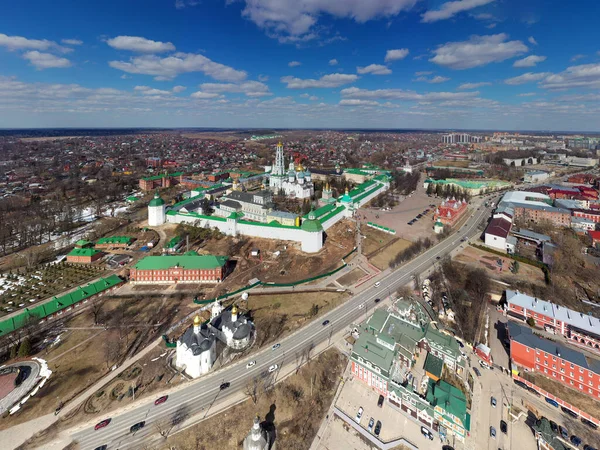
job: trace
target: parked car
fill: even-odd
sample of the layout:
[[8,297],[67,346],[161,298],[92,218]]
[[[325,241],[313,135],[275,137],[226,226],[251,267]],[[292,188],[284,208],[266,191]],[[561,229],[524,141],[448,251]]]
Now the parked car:
[[95,450],[106,450],[108,447],[108,445],[106,444],[99,446],[94,449]]
[[272,350],[274,350],[278,349],[281,345],[282,344],[278,343],[272,346]]
[[381,429],[382,425],[381,421],[378,420],[375,426],[374,434],[377,436],[379,436]]
[[550,425],[552,430],[555,434],[559,434],[558,426],[554,421],[550,421]]
[[268,372],[271,373],[277,370],[278,369],[278,365],[276,364],[269,366]]
[[364,411],[363,407],[361,406],[358,411],[355,418],[356,422],[360,423],[362,416],[362,415]]
[[168,398],[168,395],[164,395],[166,396],[162,396],[155,400],[154,404],[157,405],[159,405],[166,402]]
[[564,440],[568,439],[568,430],[561,425],[560,427],[559,425],[559,430],[561,435]]
[[576,446],[577,446],[581,445],[582,441],[578,436],[574,435],[572,435],[570,439],[571,443]]
[[514,383],[519,386],[525,389],[528,389],[528,386],[524,383],[518,380],[514,380]]
[[586,444],[585,446],[584,444],[583,450],[598,450],[594,447],[590,446]]
[[220,390],[223,390],[228,388],[229,386],[230,388],[230,382],[223,382],[220,386]]
[[507,423],[503,420],[501,420],[500,423],[500,428],[503,433],[507,434]]
[[497,402],[495,398],[493,397],[491,397],[491,403],[492,407],[496,408],[495,407],[497,406]]
[[133,433],[137,432],[145,426],[145,421],[142,421],[135,424],[130,427],[130,432]]
[[430,430],[423,426],[421,426],[421,433],[426,437],[431,440],[435,439],[434,438],[433,434]]
[[101,429],[107,426],[108,426],[112,419],[110,418],[103,420],[97,424],[95,425],[94,429],[97,430]]
[[562,408],[561,406],[561,410],[565,413],[575,418],[578,418],[579,416],[578,414],[571,410],[563,406]]
[[481,375],[480,371],[475,367],[474,366],[473,370],[476,374],[476,375],[480,377]]
[[548,403],[556,407],[559,407],[559,404],[554,400],[547,397],[546,396],[545,401]]
[[598,425],[584,418],[582,418],[581,421],[585,424],[594,429],[598,429]]
[[494,439],[496,438],[496,429],[492,426],[490,426],[490,437]]
[[371,418],[368,424],[368,431],[371,432],[375,423],[374,418],[371,417]]
[[326,321],[323,321],[322,325],[325,326],[329,324],[331,322],[328,320],[324,320]]
[[454,450],[454,448],[452,446],[448,445],[444,445],[443,447],[442,445],[442,450]]
[[249,362],[248,362],[246,366],[247,370],[248,369],[252,367],[256,364],[256,361],[254,360]]
[[378,402],[377,401],[377,406],[381,408],[383,406],[384,400],[385,399],[383,395],[379,395]]

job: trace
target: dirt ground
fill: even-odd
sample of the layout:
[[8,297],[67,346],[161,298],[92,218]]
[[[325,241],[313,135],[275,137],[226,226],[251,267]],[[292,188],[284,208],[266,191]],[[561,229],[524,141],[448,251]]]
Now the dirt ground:
[[58,344],[46,346],[34,355],[46,360],[53,373],[46,385],[36,396],[31,398],[17,414],[0,421],[0,429],[4,429],[42,415],[53,412],[60,402],[65,402],[75,397],[107,373],[110,367],[121,360],[136,353],[158,337],[173,323],[191,312],[195,306],[188,300],[182,300],[178,298],[165,299],[130,298],[118,299],[105,299],[100,313],[99,322],[108,326],[106,331],[103,325],[94,326],[92,307],[69,319],[60,327],[53,331],[53,335],[60,335]]
[[399,252],[405,249],[411,245],[410,241],[404,239],[398,238],[390,245],[381,251],[376,253],[373,257],[369,259],[371,263],[381,270],[387,269],[390,265],[390,263]]
[[[519,263],[519,270],[517,274],[513,274],[509,269],[513,260],[509,258],[499,256],[471,246],[466,246],[460,253],[453,258],[453,260],[464,264],[468,266],[479,268],[484,268],[490,277],[496,279],[509,283],[513,283],[519,281],[525,281],[542,285],[544,284],[544,275],[541,269],[529,265],[524,263]],[[502,266],[497,266],[496,260],[502,260]]]
[[[400,197],[400,203],[390,211],[382,211],[377,208],[361,208],[359,214],[363,223],[361,230],[366,229],[366,222],[372,222],[396,230],[396,237],[412,241],[422,238],[433,236],[433,215],[434,209],[429,206],[431,204],[437,205],[442,201],[433,197],[428,197],[422,182],[419,182],[415,193],[408,197]],[[411,226],[407,223],[428,208],[432,209],[429,213],[420,219]]]
[[344,275],[336,280],[338,282],[344,286],[350,286],[357,282],[361,278],[368,274],[360,268],[358,267],[348,273]]
[[368,257],[372,255],[380,249],[396,239],[397,237],[388,233],[369,227],[365,225],[361,225],[361,232],[364,237],[362,240],[362,249],[364,254]]
[[218,441],[219,449],[239,449],[245,437],[251,429],[253,418],[258,414],[266,429],[271,431],[276,437],[277,449],[294,450],[308,449],[319,428],[321,419],[331,402],[340,376],[346,364],[345,358],[335,350],[329,350],[305,366],[301,368],[298,374],[293,375],[274,387],[260,393],[255,404],[249,400],[169,438],[160,448],[165,449],[175,448],[182,449],[213,449]]

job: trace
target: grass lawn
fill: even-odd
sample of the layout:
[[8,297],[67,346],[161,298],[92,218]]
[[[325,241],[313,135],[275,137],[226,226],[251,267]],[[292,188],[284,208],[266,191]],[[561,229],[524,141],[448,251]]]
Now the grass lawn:
[[357,282],[361,278],[367,274],[361,269],[357,267],[351,271],[336,280],[337,281],[344,286],[350,286]]
[[363,254],[367,255],[367,256],[371,254],[395,239],[395,236],[372,228],[365,225],[361,225],[361,231],[363,236],[366,236],[362,241],[362,246]]
[[340,376],[346,364],[346,359],[335,350],[329,350],[301,368],[299,372],[266,391],[261,389],[256,402],[248,400],[177,434],[168,437],[160,449],[204,449],[215,448],[216,442],[219,449],[239,449],[253,424],[253,418],[258,414],[266,429],[271,429],[276,438],[275,442],[278,449],[295,450],[304,450],[309,448],[318,430],[322,419],[332,400]]
[[399,239],[385,249],[375,255],[374,257],[370,258],[370,262],[374,265],[381,270],[385,270],[389,267],[390,263],[399,252],[405,249],[411,245],[410,241],[402,239]]

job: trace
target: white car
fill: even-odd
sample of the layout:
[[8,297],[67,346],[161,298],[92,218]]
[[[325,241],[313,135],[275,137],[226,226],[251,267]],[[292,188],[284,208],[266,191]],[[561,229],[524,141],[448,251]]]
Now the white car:
[[276,364],[269,366],[268,372],[271,373],[277,370],[278,369],[278,365]]
[[255,359],[254,361],[251,361],[247,363],[246,368],[248,369],[252,367],[256,364],[256,363]]
[[361,304],[358,306],[358,309],[363,309],[365,305],[363,304],[365,303]]
[[379,287],[381,283],[380,282],[376,282],[374,285],[374,287],[378,288]]
[[362,419],[363,411],[364,411],[363,407],[360,407],[357,413],[356,418],[355,417],[356,422],[360,423],[361,417]]

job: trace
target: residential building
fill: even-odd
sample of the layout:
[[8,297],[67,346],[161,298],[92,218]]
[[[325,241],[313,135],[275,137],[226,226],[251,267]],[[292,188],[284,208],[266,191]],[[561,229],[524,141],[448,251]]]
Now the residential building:
[[434,409],[434,418],[448,430],[451,434],[455,434],[464,438],[465,430],[470,430],[470,415],[467,413],[466,398],[465,394],[457,388],[442,380],[437,381],[431,380],[429,382],[426,399]]
[[130,270],[130,280],[132,284],[161,284],[184,283],[219,283],[226,277],[228,265],[228,257],[224,256],[203,255],[199,255],[195,252],[191,251],[181,255],[173,255],[149,256],[142,259]]
[[600,223],[600,210],[598,209],[578,209],[572,211],[573,217],[578,217],[587,219],[592,221],[596,223]]
[[184,178],[183,172],[176,172],[178,173],[166,174],[162,174],[154,176],[139,179],[139,188],[145,191],[153,190],[159,188],[164,188],[174,186],[181,183]]
[[91,248],[75,248],[68,253],[66,258],[67,262],[73,263],[77,263],[90,264],[100,259],[105,254],[98,250]]
[[577,344],[585,346],[593,351],[600,352],[600,319],[588,314],[580,312],[512,290],[506,290],[506,308],[509,316],[525,321],[529,318],[533,319],[536,326],[556,334],[563,335]]
[[484,241],[486,245],[501,251],[505,251],[508,253],[513,253],[516,242],[509,239],[509,234],[513,223],[504,216],[499,216],[492,219],[486,228],[484,235]]
[[481,142],[482,137],[470,135],[466,133],[450,133],[452,134],[442,135],[441,138],[441,142],[445,144],[460,144],[477,143]]
[[442,201],[440,205],[436,208],[433,219],[435,221],[439,221],[443,224],[449,226],[453,226],[457,223],[467,210],[467,202],[464,200],[457,200],[454,198],[450,199],[448,198]]
[[567,182],[576,184],[593,185],[597,177],[596,175],[588,173],[578,173],[580,174],[575,174],[570,176],[567,180]]
[[[526,222],[534,223],[538,223],[543,220],[550,221],[553,225],[563,227],[570,227],[571,223],[571,214],[569,210],[548,206],[524,205],[514,205],[514,218],[518,220],[520,219]],[[600,219],[600,212],[599,214],[599,221]]]
[[537,372],[566,386],[579,391],[596,399],[600,399],[600,360],[588,357],[581,352],[570,348],[551,340],[534,335],[530,327],[509,320],[508,329],[510,344],[510,353],[511,361],[517,366],[533,372]]
[[600,231],[590,230],[592,231],[588,231],[588,235],[592,241],[592,246],[598,249],[600,249]]
[[230,193],[223,196],[215,210],[214,215],[222,217],[228,217],[233,213],[241,213],[245,219],[263,223],[268,223],[268,215],[272,210],[273,206],[272,199],[272,192],[266,189],[254,192],[244,192],[237,190],[237,186],[234,182],[234,190]]
[[550,177],[550,173],[544,171],[538,170],[533,170],[531,171],[527,171],[524,176],[524,182],[527,183],[538,183],[544,181]]
[[95,248],[100,249],[124,249],[129,247],[133,242],[134,238],[126,236],[113,236],[111,237],[106,237],[98,239],[95,245]]

